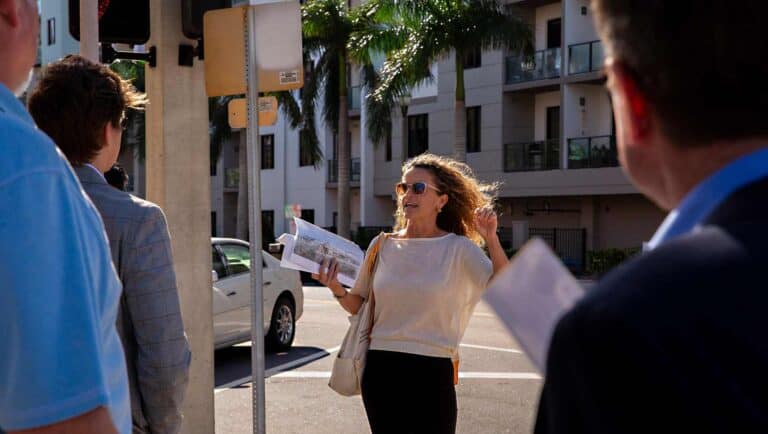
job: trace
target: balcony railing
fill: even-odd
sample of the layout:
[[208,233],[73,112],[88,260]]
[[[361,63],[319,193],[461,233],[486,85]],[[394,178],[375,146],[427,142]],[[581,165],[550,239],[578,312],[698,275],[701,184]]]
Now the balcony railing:
[[548,139],[550,140],[507,144],[504,147],[504,165],[503,169],[506,172],[548,170],[560,169],[560,152],[559,139]]
[[619,166],[615,141],[615,136],[609,135],[605,136],[598,136],[568,139],[568,169],[614,167]]
[[561,77],[561,51],[560,47],[534,52],[533,58],[529,59],[523,56],[508,56],[506,59],[506,84],[513,84],[530,81],[555,78]]
[[224,187],[228,189],[235,189],[239,188],[239,168],[227,168],[225,170]]
[[[327,161],[328,173],[328,183],[338,183],[338,160],[334,159],[330,159]],[[359,182],[360,180],[361,167],[360,164],[360,158],[352,158],[350,168],[350,182]]]
[[569,45],[569,74],[577,74],[598,71],[603,68],[604,60],[604,55],[602,43],[600,40],[585,43]]
[[361,110],[361,86],[351,86],[348,91],[348,110]]

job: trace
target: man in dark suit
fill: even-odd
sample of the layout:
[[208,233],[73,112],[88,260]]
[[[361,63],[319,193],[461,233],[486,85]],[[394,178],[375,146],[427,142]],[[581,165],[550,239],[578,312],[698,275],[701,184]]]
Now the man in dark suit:
[[768,433],[768,234],[768,93],[764,90],[768,72],[768,31],[763,27],[768,13],[767,1],[683,0],[592,0],[596,23],[606,49],[606,71],[616,122],[618,149],[622,166],[638,189],[661,207],[671,211],[643,254],[608,274],[557,324],[549,350],[546,375],[535,429],[535,433]]
[[38,126],[53,139],[72,165],[84,189],[101,215],[109,241],[113,263],[124,288],[117,320],[117,328],[124,346],[129,383],[134,434],[174,434],[180,432],[182,417],[181,409],[188,381],[190,354],[181,314],[179,298],[173,264],[170,238],[164,214],[157,205],[116,189],[107,183],[103,174],[113,167],[119,153],[126,109],[140,109],[146,103],[144,95],[138,93],[133,86],[107,67],[78,56],[68,56],[46,68],[29,98],[30,111]]

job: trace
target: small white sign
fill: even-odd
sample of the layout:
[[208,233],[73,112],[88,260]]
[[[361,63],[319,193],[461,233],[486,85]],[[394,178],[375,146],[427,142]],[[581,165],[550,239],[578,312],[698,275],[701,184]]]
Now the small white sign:
[[280,84],[293,84],[299,82],[299,70],[294,70],[292,71],[281,71],[279,75]]

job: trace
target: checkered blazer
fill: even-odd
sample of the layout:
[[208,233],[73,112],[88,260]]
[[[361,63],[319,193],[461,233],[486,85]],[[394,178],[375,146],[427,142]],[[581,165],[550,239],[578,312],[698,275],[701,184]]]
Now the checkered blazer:
[[93,167],[83,166],[74,168],[84,189],[101,214],[109,240],[113,262],[124,288],[116,325],[124,347],[129,378],[134,434],[153,433],[179,433],[182,418],[181,409],[188,381],[188,373],[191,356],[183,324],[172,257],[170,239],[165,216],[157,205],[113,188]]

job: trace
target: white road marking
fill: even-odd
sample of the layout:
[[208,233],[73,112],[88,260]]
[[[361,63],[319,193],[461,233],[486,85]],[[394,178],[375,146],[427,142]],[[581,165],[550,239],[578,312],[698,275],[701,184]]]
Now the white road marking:
[[487,350],[512,353],[521,354],[522,354],[522,351],[514,349],[503,348],[478,345],[466,344],[460,344],[461,348],[462,347]]
[[[313,361],[334,353],[340,349],[340,345],[335,347],[326,349],[286,363],[270,368],[265,371],[265,378],[267,378],[278,375],[284,371]],[[215,393],[244,384],[252,381],[252,376],[247,376],[222,385],[215,388]]]
[[[515,380],[539,380],[543,378],[538,374],[530,372],[459,372],[459,379],[492,379]],[[285,371],[271,377],[274,378],[306,378],[325,379],[330,378],[331,371]]]
[[[306,356],[271,368],[265,371],[265,378],[275,377],[276,378],[330,378],[330,372],[322,371],[287,371],[290,369],[319,359],[336,352],[340,349],[340,346],[335,346]],[[469,379],[508,379],[512,380],[517,379],[541,379],[540,375],[533,373],[475,372],[460,372],[458,377]],[[252,381],[252,376],[247,376],[222,385],[215,388],[215,394],[231,388],[237,387]],[[462,347],[519,354],[523,353],[519,350],[496,347],[467,344],[461,344]]]

